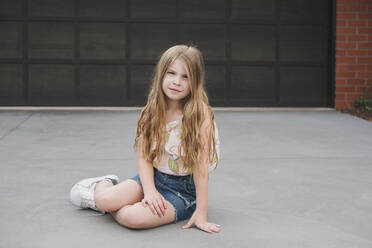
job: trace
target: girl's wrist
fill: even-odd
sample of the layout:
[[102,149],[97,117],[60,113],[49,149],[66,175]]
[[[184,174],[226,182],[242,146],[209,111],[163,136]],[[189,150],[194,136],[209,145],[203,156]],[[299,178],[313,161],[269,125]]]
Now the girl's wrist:
[[195,211],[204,216],[207,216],[207,209],[201,208],[196,207],[196,210]]

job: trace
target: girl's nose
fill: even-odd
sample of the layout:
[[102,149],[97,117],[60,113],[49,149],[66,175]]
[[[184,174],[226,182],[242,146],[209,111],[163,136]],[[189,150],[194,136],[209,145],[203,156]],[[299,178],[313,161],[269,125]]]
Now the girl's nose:
[[180,77],[176,77],[173,82],[174,84],[179,85],[181,82],[181,78]]

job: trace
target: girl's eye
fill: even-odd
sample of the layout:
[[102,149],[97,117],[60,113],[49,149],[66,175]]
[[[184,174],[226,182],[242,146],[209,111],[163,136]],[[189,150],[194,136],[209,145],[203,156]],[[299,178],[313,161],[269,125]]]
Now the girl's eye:
[[168,71],[168,74],[172,74],[173,76],[174,72],[170,71]]
[[186,75],[184,75],[183,78],[187,79],[189,77]]

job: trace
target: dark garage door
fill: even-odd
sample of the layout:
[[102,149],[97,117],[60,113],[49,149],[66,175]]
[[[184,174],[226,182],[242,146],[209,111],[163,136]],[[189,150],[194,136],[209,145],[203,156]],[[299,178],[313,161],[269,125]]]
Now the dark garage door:
[[172,44],[187,43],[197,45],[202,51],[206,59],[206,86],[212,106],[299,106],[332,107],[332,45],[333,1],[329,0],[167,0],[15,0],[0,0],[0,105],[5,106],[25,105],[30,106],[132,106],[143,105],[157,56]]

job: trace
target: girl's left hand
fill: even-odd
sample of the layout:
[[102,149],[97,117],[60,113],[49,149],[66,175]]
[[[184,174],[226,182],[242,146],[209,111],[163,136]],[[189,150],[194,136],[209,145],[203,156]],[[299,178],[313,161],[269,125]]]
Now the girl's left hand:
[[186,229],[190,227],[194,224],[195,224],[198,229],[199,227],[199,229],[209,233],[218,232],[220,231],[220,225],[214,223],[208,222],[207,223],[207,219],[206,214],[201,213],[197,210],[195,210],[192,216],[186,225],[183,226],[183,229]]

